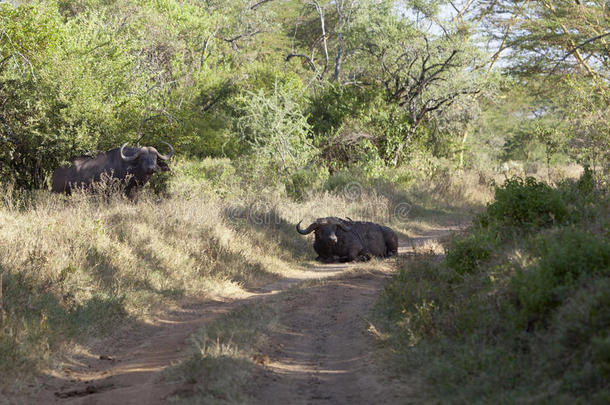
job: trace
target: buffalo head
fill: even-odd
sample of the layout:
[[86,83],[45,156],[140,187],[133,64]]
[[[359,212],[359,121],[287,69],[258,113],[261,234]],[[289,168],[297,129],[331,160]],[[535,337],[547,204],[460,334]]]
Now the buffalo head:
[[339,218],[333,217],[329,217],[325,218],[320,218],[311,224],[304,230],[300,228],[301,220],[296,226],[297,231],[301,234],[306,235],[314,231],[317,239],[332,244],[336,244],[338,240],[337,234],[337,230],[340,229],[343,231],[348,232],[351,230],[350,226],[344,221]]
[[131,171],[135,178],[143,180],[148,178],[158,171],[170,171],[169,167],[166,161],[170,159],[174,154],[174,150],[172,146],[165,142],[161,142],[168,146],[170,150],[168,155],[164,155],[158,152],[156,148],[152,147],[143,147],[129,148],[129,154],[126,149],[127,143],[123,144],[120,149],[120,156],[123,161],[133,167]]

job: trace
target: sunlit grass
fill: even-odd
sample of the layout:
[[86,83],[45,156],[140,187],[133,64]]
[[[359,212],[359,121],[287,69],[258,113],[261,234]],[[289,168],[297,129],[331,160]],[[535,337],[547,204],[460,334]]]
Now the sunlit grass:
[[[391,226],[404,238],[422,230],[469,220],[463,208],[451,209],[451,201],[458,198],[460,177],[448,180],[452,185],[436,191],[428,190],[425,202],[415,191],[417,184],[408,189],[385,182],[357,182],[355,190],[341,187],[332,190],[310,190],[306,199],[297,202],[287,197],[281,187],[244,188],[244,181],[226,161],[207,160],[193,169],[191,162],[178,162],[166,196],[161,198],[144,191],[134,203],[118,194],[93,196],[83,193],[67,197],[42,191],[28,194],[11,193],[4,195],[0,209],[0,266],[3,276],[3,301],[4,315],[0,331],[0,389],[7,392],[22,388],[10,382],[23,375],[30,376],[53,362],[61,352],[92,337],[101,338],[127,323],[145,319],[193,300],[230,299],[243,295],[245,289],[259,286],[306,269],[313,262],[312,235],[304,237],[295,231],[295,224],[303,218],[305,224],[319,217],[334,216],[373,221]],[[446,208],[436,210],[433,201]],[[367,268],[375,265],[375,261],[361,266]]]

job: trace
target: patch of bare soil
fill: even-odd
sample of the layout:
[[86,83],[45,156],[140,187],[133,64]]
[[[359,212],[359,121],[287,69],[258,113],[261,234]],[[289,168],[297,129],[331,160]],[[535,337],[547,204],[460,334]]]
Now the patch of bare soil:
[[[390,271],[348,272],[354,265],[316,265],[292,277],[270,284],[229,302],[209,301],[186,306],[135,328],[115,334],[113,338],[93,344],[63,364],[61,371],[55,372],[43,381],[43,387],[36,397],[20,403],[108,404],[165,404],[173,393],[180,389],[179,384],[164,383],[161,378],[161,371],[183,359],[191,345],[189,338],[198,329],[236,307],[288,289],[306,280],[327,280],[289,294],[281,304],[283,308],[279,329],[270,336],[268,346],[262,350],[261,371],[256,377],[256,390],[252,394],[252,403],[334,403],[393,403],[398,399],[389,381],[382,381],[372,359],[374,348],[366,320],[367,313],[377,298]],[[444,229],[432,232],[424,237],[401,241],[400,254],[408,253],[411,247],[447,234],[451,230]]]
[[359,403],[363,404],[384,403],[395,403],[399,394],[391,390],[392,386],[382,380],[373,360],[374,350],[372,338],[367,330],[366,315],[376,300],[388,274],[379,271],[352,277],[333,280],[318,286],[309,287],[287,299],[279,324],[278,330],[271,335],[267,348],[262,350],[269,356],[267,368],[257,379],[256,384],[258,388],[251,403],[264,404],[279,403],[290,404],[328,403],[337,404]]

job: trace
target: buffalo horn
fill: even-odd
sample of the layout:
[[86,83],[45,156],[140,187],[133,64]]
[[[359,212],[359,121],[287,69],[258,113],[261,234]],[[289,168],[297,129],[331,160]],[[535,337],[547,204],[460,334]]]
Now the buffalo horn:
[[124,149],[128,143],[124,143],[121,147],[120,150],[120,155],[123,161],[128,162],[129,162],[133,161],[139,157],[142,152],[140,148],[134,155],[130,156],[125,155],[124,153]]
[[163,155],[158,152],[157,153],[158,157],[163,160],[165,161],[170,159],[174,154],[174,148],[168,143],[162,141],[160,142],[166,145],[170,148],[170,151],[168,155]]
[[339,220],[333,220],[329,222],[331,222],[338,226],[344,231],[348,232],[351,231],[351,227],[345,224],[343,221]]
[[306,235],[310,233],[316,229],[320,226],[320,224],[316,222],[313,223],[308,227],[304,230],[300,228],[300,223],[301,225],[302,219],[296,226],[296,230],[301,234]]

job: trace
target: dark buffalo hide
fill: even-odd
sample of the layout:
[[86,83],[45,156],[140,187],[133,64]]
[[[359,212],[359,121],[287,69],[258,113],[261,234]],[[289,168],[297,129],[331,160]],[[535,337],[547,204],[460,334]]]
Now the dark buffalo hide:
[[345,220],[334,217],[319,218],[304,230],[300,228],[300,221],[296,227],[297,231],[304,235],[315,232],[314,249],[318,255],[316,259],[325,262],[346,262],[356,260],[368,260],[372,257],[390,257],[397,254],[398,242],[397,237],[393,230],[387,227],[371,222]]
[[96,183],[102,183],[111,180],[118,181],[125,189],[126,194],[132,198],[138,187],[145,185],[154,173],[160,170],[165,171],[170,170],[167,162],[174,153],[172,146],[165,143],[170,149],[170,154],[162,155],[153,147],[126,147],[127,143],[121,147],[106,152],[100,153],[95,157],[81,156],[72,159],[72,164],[68,167],[61,167],[55,170],[52,179],[52,192],[70,194],[72,190],[79,188],[91,190]]

